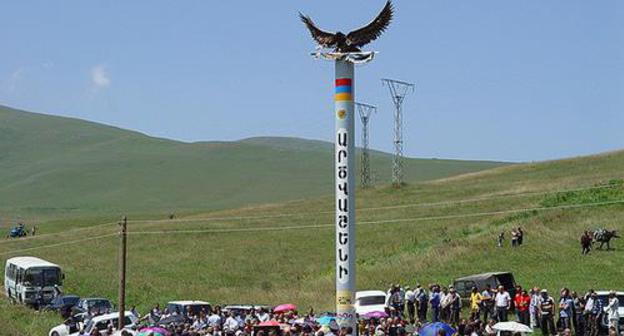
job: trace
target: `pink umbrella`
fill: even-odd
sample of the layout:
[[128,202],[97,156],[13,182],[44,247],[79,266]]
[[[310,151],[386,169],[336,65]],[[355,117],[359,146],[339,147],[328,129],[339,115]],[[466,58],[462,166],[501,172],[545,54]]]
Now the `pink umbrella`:
[[278,322],[273,320],[269,320],[258,324],[257,326],[262,327],[279,327],[282,325]]
[[374,319],[384,318],[388,317],[388,314],[384,312],[380,311],[372,311],[374,312],[369,312],[362,315],[362,317],[367,318],[376,318]]
[[164,336],[168,336],[170,335],[169,331],[163,328],[157,327],[147,327],[140,329],[140,330],[138,334],[139,336],[144,335],[149,335],[160,336],[160,335]]
[[273,312],[276,313],[282,313],[290,311],[294,311],[298,309],[297,308],[294,304],[281,304],[274,308]]

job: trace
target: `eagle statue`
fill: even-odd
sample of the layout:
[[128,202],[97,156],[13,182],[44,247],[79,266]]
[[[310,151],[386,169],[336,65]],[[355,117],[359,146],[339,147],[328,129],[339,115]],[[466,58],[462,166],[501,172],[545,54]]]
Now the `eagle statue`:
[[314,40],[318,43],[320,47],[327,48],[334,48],[334,52],[344,53],[361,52],[360,48],[378,38],[388,27],[393,17],[394,8],[390,0],[388,0],[384,7],[375,19],[367,25],[363,27],[346,34],[339,32],[327,32],[317,27],[310,17],[299,13],[299,16],[310,32]]

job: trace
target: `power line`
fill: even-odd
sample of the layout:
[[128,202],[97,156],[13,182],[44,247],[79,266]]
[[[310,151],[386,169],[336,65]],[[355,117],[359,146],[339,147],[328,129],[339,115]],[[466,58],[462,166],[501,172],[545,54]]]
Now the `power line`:
[[[358,211],[367,211],[388,210],[415,207],[428,207],[441,206],[470,203],[490,200],[494,199],[555,194],[610,188],[616,187],[619,185],[602,185],[597,186],[558,190],[552,191],[538,191],[502,194],[496,195],[456,200],[424,203],[413,203],[394,205],[376,207],[358,208]],[[219,221],[240,220],[269,219],[295,217],[302,217],[323,214],[333,214],[335,211],[321,211],[317,212],[285,213],[267,215],[243,216],[207,217],[198,218],[178,219],[135,220],[128,220],[128,223],[143,224],[174,223]],[[0,244],[21,242],[28,240],[34,240],[54,236],[72,234],[79,231],[94,229],[104,226],[110,226],[117,225],[117,222],[108,222],[90,226],[72,229],[61,232],[42,234],[35,236],[26,237],[14,240],[1,240]]]
[[46,245],[27,248],[15,250],[9,252],[1,253],[1,256],[19,253],[23,252],[27,252],[33,250],[48,248],[57,247],[75,244],[84,242],[88,241],[97,240],[105,238],[117,236],[119,233],[111,233],[113,234],[108,234],[70,241]]
[[[624,204],[624,200],[565,205],[550,207],[542,207],[524,208],[484,212],[449,215],[392,219],[372,221],[361,221],[355,225],[366,225],[424,221],[439,220],[469,218],[505,214],[524,212],[541,211],[581,208],[607,205]],[[336,224],[316,224],[314,225],[286,226],[263,227],[255,228],[216,229],[196,230],[172,230],[150,231],[133,231],[127,233],[129,234],[185,234],[208,233],[226,233],[249,232],[296,230],[318,228],[332,228]]]
[[[465,199],[458,200],[423,203],[411,203],[385,206],[362,208],[356,209],[359,211],[369,211],[415,207],[430,207],[469,203],[503,198],[514,197],[532,196],[550,194],[557,194],[562,193],[584,191],[596,189],[612,188],[616,185],[605,185],[603,186],[598,186],[554,191],[540,191],[516,193],[511,193],[488,196]],[[167,220],[169,219],[153,220],[136,220],[130,222],[137,223],[151,223],[174,222],[191,222],[214,221],[240,220],[259,219],[268,219],[290,217],[302,217],[323,214],[333,214],[335,211],[321,211],[317,212],[284,213],[269,215],[245,216],[219,217],[210,217]]]
[[[372,225],[396,223],[413,222],[454,219],[480,217],[505,214],[536,211],[546,211],[555,210],[584,208],[602,206],[620,204],[624,204],[624,199],[622,200],[574,204],[551,207],[544,207],[524,208],[484,212],[449,215],[407,218],[392,219],[372,221],[365,221],[357,223],[357,225]],[[130,235],[149,235],[172,234],[224,233],[258,232],[273,231],[300,230],[319,228],[333,228],[336,224],[317,224],[318,225],[283,226],[252,228],[222,229],[190,230],[134,231],[126,232]],[[96,240],[115,236],[119,233],[113,233],[104,235],[54,244],[40,246],[10,251],[0,254],[2,256],[34,250],[75,244],[87,241]]]

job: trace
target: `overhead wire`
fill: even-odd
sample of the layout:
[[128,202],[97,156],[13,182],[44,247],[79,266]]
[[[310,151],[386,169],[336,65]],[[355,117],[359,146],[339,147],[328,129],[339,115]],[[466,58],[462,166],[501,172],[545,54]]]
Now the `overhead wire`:
[[[379,220],[375,221],[359,221],[356,225],[364,225],[418,221],[454,219],[485,216],[530,211],[539,211],[607,205],[624,203],[624,200],[576,204],[551,207],[541,207],[514,209],[464,214],[417,217]],[[391,206],[371,207],[358,209],[363,211],[370,210],[392,209],[409,207],[447,205],[475,202],[503,197],[512,197],[547,194],[557,194],[615,187],[617,185],[604,185],[555,191],[542,191],[496,195],[469,199],[428,203],[415,203]],[[129,231],[128,234],[178,234],[201,233],[220,233],[253,232],[274,231],[325,228],[332,227],[336,224],[313,224],[309,225],[281,226],[223,229],[175,230],[145,231]],[[203,218],[203,221],[218,220],[231,220],[277,218],[282,217],[333,213],[333,211],[324,211],[322,212],[292,213],[270,215],[250,216],[218,217]],[[16,250],[0,255],[4,255],[27,251],[35,249],[62,246],[87,241],[104,238],[117,235],[117,233],[112,233],[99,236],[42,246]],[[140,223],[183,222],[195,222],[202,221],[202,219],[177,219],[172,220],[136,220],[127,222]],[[117,222],[108,222],[91,226],[69,230],[64,233],[71,233],[92,228],[117,224]],[[63,232],[35,236],[26,238],[34,239],[36,237],[42,238],[53,235],[63,235]]]

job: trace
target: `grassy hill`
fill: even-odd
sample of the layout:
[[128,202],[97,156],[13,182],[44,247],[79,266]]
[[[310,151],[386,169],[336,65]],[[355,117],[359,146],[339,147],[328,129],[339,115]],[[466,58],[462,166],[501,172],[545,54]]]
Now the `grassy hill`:
[[[18,215],[32,215],[47,216],[70,213],[84,214],[186,212],[211,209],[220,209],[314,197],[326,194],[332,190],[332,145],[326,142],[289,138],[255,138],[234,142],[209,142],[187,143],[151,137],[143,134],[81,120],[24,112],[0,106],[0,217],[12,218]],[[505,165],[498,162],[408,159],[406,163],[406,176],[409,182],[435,179]],[[373,152],[372,165],[379,184],[388,183],[390,179],[390,158],[386,153]]]
[[[583,230],[599,227],[623,229],[624,213],[624,151],[594,156],[533,164],[523,164],[427,182],[414,183],[402,189],[395,189],[385,186],[358,192],[357,257],[357,285],[359,289],[384,289],[390,283],[409,284],[439,282],[445,284],[460,276],[489,271],[513,271],[518,282],[526,286],[537,285],[555,290],[564,286],[583,291],[590,287],[598,289],[624,289],[623,242],[615,240],[616,251],[595,251],[588,256],[581,257],[578,239]],[[334,309],[334,262],[333,197],[319,197],[285,203],[202,213],[175,220],[130,220],[129,227],[128,301],[144,312],[156,302],[164,303],[174,299],[200,299],[218,303],[238,302],[277,304],[291,301],[305,309],[312,304],[317,310]],[[117,251],[116,224],[88,220],[73,222],[59,221],[41,226],[42,236],[16,241],[0,241],[0,262],[13,255],[32,255],[44,257],[63,266],[66,273],[66,291],[84,296],[100,295],[116,298]],[[20,335],[42,335],[59,320],[56,316],[35,313],[0,300],[0,324]],[[519,226],[525,230],[525,245],[520,248],[496,248],[497,233]]]

